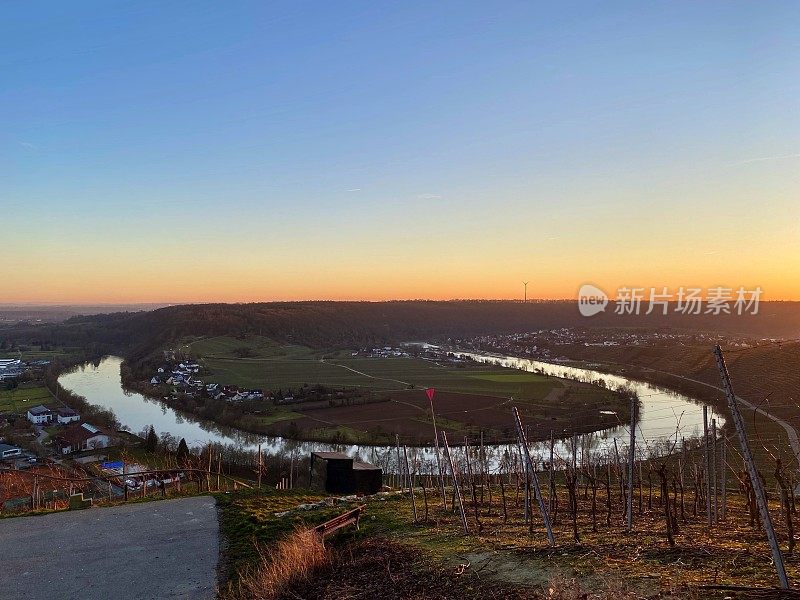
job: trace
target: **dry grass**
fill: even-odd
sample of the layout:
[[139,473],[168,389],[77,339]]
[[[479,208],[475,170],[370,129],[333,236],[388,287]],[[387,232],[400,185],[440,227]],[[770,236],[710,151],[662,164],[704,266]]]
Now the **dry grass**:
[[299,529],[270,548],[263,546],[258,547],[260,557],[256,565],[243,572],[236,587],[226,594],[228,600],[270,600],[278,597],[284,589],[291,585],[306,580],[317,570],[329,562],[329,556],[317,534],[307,529]]

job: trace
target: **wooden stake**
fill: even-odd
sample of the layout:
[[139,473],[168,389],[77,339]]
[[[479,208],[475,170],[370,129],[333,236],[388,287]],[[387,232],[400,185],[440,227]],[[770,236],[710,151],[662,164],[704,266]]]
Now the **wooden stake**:
[[761,479],[753,459],[743,422],[725,363],[721,348],[718,344],[714,352],[733,421],[739,437],[742,453],[750,478],[761,519],[771,548],[773,560],[781,587],[789,590],[789,583],[785,568],[782,553],[773,526],[767,503],[766,496]]
[[461,519],[465,534],[469,534],[469,529],[464,508],[455,467],[449,448],[447,441],[446,432],[441,432],[443,447],[446,459],[449,464],[453,480],[454,494],[460,510]]
[[713,521],[716,525],[718,522],[719,505],[718,492],[717,463],[717,438],[716,419],[712,417],[712,440],[711,444],[712,454],[712,468],[710,476],[713,483],[713,502],[712,507]]
[[409,461],[407,453],[407,449],[405,445],[403,447],[403,452],[408,482],[409,490],[411,497],[413,516],[414,522],[416,523],[418,519],[415,501],[413,483],[413,476],[410,471],[409,465]]
[[708,405],[703,405],[703,412],[704,434],[704,459],[705,467],[706,507],[707,523],[710,528],[712,524],[711,491],[710,468],[709,443]]
[[629,534],[632,530],[633,520],[633,486],[635,454],[635,437],[636,419],[637,401],[636,397],[632,396],[631,401],[630,442],[628,473],[627,506],[627,530]]
[[517,431],[518,439],[524,449],[526,464],[528,465],[535,492],[535,496],[539,504],[540,511],[542,515],[547,532],[548,540],[551,546],[555,546],[555,541],[551,525],[549,514],[543,500],[539,487],[538,480],[529,451],[528,446],[527,438],[523,429],[521,420],[517,408],[515,406],[512,410]]

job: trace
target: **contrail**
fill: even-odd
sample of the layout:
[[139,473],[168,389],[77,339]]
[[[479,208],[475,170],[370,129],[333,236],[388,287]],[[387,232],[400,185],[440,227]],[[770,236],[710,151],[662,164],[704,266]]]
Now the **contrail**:
[[796,158],[800,158],[800,153],[790,154],[778,155],[763,157],[754,158],[741,161],[729,164],[728,166],[736,166],[753,163],[768,161],[788,159]]

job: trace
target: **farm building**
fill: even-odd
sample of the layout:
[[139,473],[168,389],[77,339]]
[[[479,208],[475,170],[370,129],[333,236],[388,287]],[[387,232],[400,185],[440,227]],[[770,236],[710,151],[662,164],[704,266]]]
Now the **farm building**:
[[382,472],[380,468],[368,463],[357,461],[343,453],[337,452],[313,452],[311,456],[310,475],[310,488],[336,494],[363,494],[367,495],[377,493],[382,488]]

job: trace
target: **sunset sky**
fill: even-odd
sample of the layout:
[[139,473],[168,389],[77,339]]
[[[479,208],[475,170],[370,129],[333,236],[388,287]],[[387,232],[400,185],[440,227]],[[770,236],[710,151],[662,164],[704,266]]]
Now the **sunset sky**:
[[588,281],[610,290],[620,286],[762,286],[765,299],[800,299],[800,4],[791,2],[191,2],[5,2],[0,17],[0,302],[166,302],[295,299],[518,298],[527,279],[529,297],[574,298],[579,286]]

